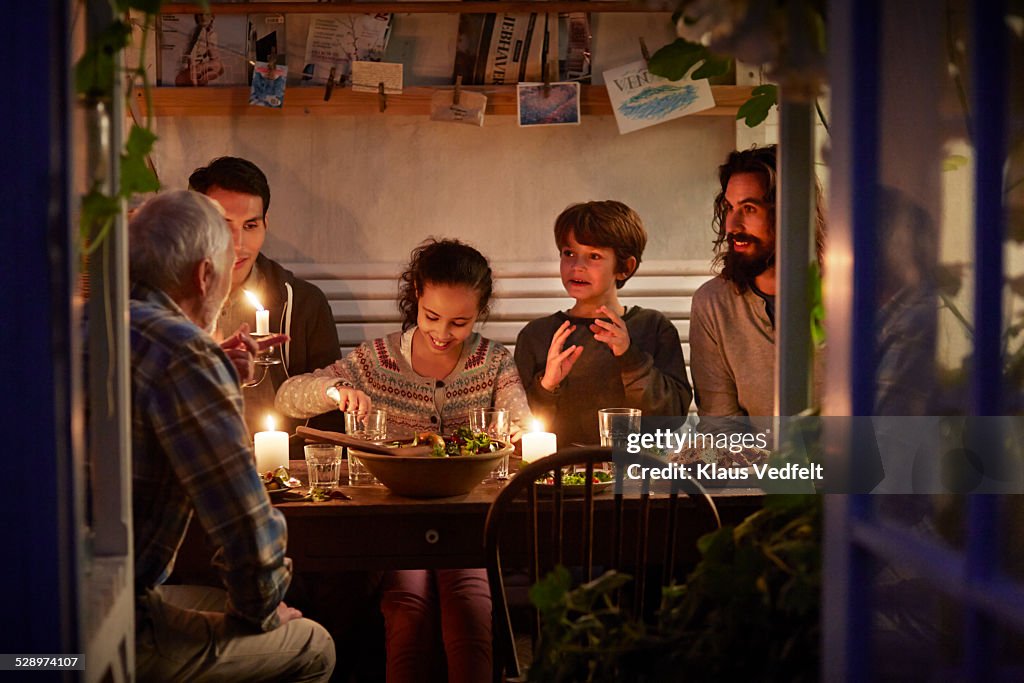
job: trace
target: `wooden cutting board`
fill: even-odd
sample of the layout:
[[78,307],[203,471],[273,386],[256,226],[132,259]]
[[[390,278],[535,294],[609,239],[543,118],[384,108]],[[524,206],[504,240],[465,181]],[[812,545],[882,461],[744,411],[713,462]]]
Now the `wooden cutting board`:
[[315,429],[303,426],[298,426],[295,433],[309,441],[334,444],[352,448],[368,453],[395,456],[418,456],[429,455],[433,448],[429,445],[421,445],[398,448],[391,448],[363,439],[336,432]]

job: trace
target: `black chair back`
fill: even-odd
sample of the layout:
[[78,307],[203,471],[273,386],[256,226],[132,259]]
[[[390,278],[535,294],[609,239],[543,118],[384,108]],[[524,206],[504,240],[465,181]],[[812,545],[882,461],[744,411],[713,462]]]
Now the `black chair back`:
[[[606,484],[594,484],[594,474],[600,464],[613,461],[613,449],[601,447],[568,448],[523,467],[494,500],[485,523],[485,544],[493,606],[495,681],[520,676],[509,609],[505,570],[510,567],[525,568],[530,586],[559,564],[575,569],[581,581],[591,581],[597,572],[612,568],[634,576],[632,599],[623,595],[623,602],[636,614],[644,614],[646,580],[651,576],[660,576],[664,586],[688,571],[697,560],[695,539],[720,527],[720,519],[714,502],[693,479],[668,479],[652,485],[650,477],[635,482],[626,477],[622,467],[616,468],[622,480],[610,485],[613,489],[603,493]],[[583,486],[564,487],[560,473],[571,466],[585,475]],[[639,467],[665,468],[666,462],[642,453],[628,459]],[[534,609],[534,638],[539,631],[539,616]],[[553,484],[540,486],[537,482],[551,475]],[[685,567],[679,562],[681,551],[690,562]],[[692,523],[682,525],[681,518]]]

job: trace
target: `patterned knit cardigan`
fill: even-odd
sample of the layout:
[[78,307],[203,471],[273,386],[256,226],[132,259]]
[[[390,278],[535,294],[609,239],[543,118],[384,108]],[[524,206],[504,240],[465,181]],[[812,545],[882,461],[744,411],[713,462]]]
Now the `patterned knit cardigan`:
[[369,395],[375,408],[387,412],[388,430],[391,434],[427,430],[445,434],[468,423],[471,409],[493,407],[509,409],[514,430],[526,424],[530,416],[525,392],[512,356],[503,345],[474,333],[464,342],[462,354],[453,371],[442,381],[417,374],[401,354],[402,332],[396,332],[361,345],[344,358],[325,368],[291,378],[282,385],[276,397],[276,409],[292,417],[307,418],[336,408],[336,404],[326,395],[326,389],[342,379]]

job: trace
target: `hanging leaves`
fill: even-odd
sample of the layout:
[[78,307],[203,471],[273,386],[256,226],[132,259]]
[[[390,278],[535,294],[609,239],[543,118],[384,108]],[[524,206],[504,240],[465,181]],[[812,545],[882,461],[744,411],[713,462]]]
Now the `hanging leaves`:
[[125,146],[125,151],[121,156],[120,194],[127,200],[136,193],[154,192],[159,189],[159,182],[153,170],[147,165],[146,160],[152,149],[157,137],[149,129],[134,125]]
[[736,116],[737,120],[745,120],[746,125],[752,128],[763,122],[767,117],[772,107],[777,106],[778,102],[778,87],[773,84],[765,84],[754,88],[750,99],[745,102],[739,109]]
[[681,80],[694,66],[704,62],[693,74],[692,78],[699,79],[722,75],[728,72],[731,64],[731,58],[718,56],[711,52],[703,45],[679,38],[663,47],[653,54],[648,63],[648,68],[651,73],[673,81]]
[[822,347],[825,342],[825,329],[824,320],[825,314],[823,302],[821,273],[817,261],[811,263],[808,279],[810,310],[810,332],[813,343],[817,347]]
[[89,99],[108,99],[113,96],[116,60],[117,56],[129,43],[131,35],[131,27],[123,21],[114,21],[90,42],[75,67],[75,77],[76,91]]

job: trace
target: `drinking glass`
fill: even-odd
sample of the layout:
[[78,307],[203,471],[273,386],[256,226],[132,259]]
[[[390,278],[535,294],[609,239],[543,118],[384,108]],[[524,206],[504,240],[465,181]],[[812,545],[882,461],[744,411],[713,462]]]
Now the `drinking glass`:
[[607,408],[598,410],[600,442],[602,446],[611,447],[617,449],[626,449],[629,435],[640,432],[642,411],[635,408]]
[[308,475],[310,493],[315,500],[323,499],[339,484],[340,472],[340,467],[342,459],[342,448],[337,445],[318,443],[304,445],[304,452]]
[[[511,422],[509,410],[501,408],[487,408],[485,409],[473,409],[470,413],[470,428],[475,432],[484,432],[493,440],[501,441],[503,445],[509,444]],[[509,457],[506,452],[491,475],[494,480],[501,481],[508,479],[509,469]]]
[[[345,430],[348,435],[373,441],[386,438],[386,412],[379,410],[370,410],[365,413],[345,412]],[[358,457],[358,451],[352,448],[348,448],[348,475],[349,485],[360,485],[377,483],[376,479],[369,471]]]
[[[598,410],[600,440],[601,446],[611,447],[617,451],[626,449],[630,435],[640,431],[642,410],[634,408],[608,408]],[[611,467],[612,473],[617,476],[616,467]]]

